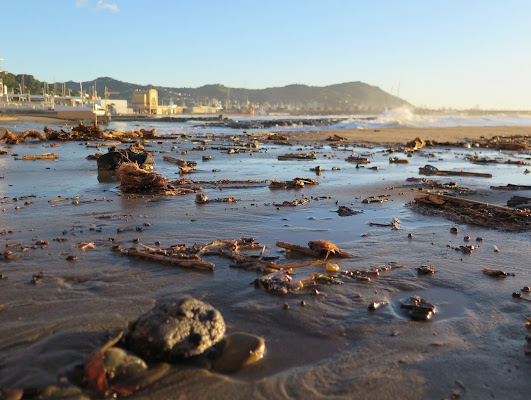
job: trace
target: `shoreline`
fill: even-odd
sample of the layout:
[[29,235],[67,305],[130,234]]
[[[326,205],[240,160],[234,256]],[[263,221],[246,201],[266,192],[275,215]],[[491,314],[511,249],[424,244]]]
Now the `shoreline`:
[[[456,127],[416,127],[348,129],[334,129],[287,131],[280,129],[270,131],[287,136],[291,140],[306,144],[311,143],[324,143],[328,137],[337,135],[347,139],[348,144],[356,144],[399,145],[403,145],[417,138],[444,143],[472,142],[481,139],[489,139],[496,136],[520,136],[531,135],[531,126],[460,126]],[[76,121],[47,116],[17,115],[0,115],[0,123],[8,121],[16,121],[42,123],[43,127],[48,124],[57,124],[58,121],[72,124]],[[0,126],[0,134],[4,134],[6,129]],[[13,130],[16,134],[20,132]]]

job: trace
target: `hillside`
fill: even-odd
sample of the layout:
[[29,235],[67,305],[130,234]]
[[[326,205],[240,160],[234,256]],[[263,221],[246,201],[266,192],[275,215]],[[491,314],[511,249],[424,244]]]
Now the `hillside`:
[[[143,86],[120,81],[105,77],[82,83],[85,91],[95,84],[99,95],[102,96],[106,86],[110,92],[120,92],[109,97],[131,100],[133,91],[137,89],[145,90],[151,88],[157,89],[159,93],[159,102],[165,104],[173,103],[184,106],[201,105],[211,105],[216,101],[225,106],[229,100],[231,107],[244,107],[248,106],[270,108],[285,108],[323,110],[346,110],[372,109],[377,110],[411,105],[406,101],[385,92],[379,88],[360,82],[352,82],[322,87],[316,87],[304,85],[290,85],[283,87],[255,89],[229,88],[225,86],[216,84],[203,86],[198,88],[174,88],[149,85]],[[73,90],[79,90],[79,84],[71,81],[66,83],[66,87]]]
[[46,93],[67,93],[78,94],[81,87],[85,93],[92,93],[94,85],[99,96],[104,97],[105,86],[112,93],[109,98],[132,100],[132,92],[138,89],[143,90],[151,88],[157,89],[159,93],[159,104],[167,105],[171,102],[179,106],[187,107],[197,105],[220,105],[224,107],[235,108],[260,107],[270,110],[293,110],[342,112],[371,111],[377,111],[404,106],[411,106],[406,101],[391,95],[377,87],[360,82],[351,82],[320,87],[297,84],[280,87],[261,89],[230,88],[217,84],[207,85],[197,88],[177,88],[148,85],[139,85],[121,81],[108,77],[101,77],[91,81],[81,82],[68,81],[64,83],[60,82],[47,84],[36,79],[31,75],[24,74],[14,75],[10,73],[2,76],[4,83],[11,90],[18,94],[23,83],[23,91],[39,95],[45,87]]

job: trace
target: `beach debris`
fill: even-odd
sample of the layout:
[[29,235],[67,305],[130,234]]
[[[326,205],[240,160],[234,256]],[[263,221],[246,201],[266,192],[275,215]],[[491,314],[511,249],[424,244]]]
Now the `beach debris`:
[[347,252],[341,249],[331,242],[323,240],[314,240],[309,242],[308,243],[308,247],[304,247],[286,242],[277,242],[275,246],[283,248],[287,250],[296,252],[314,257],[319,257],[325,254],[325,261],[330,254],[334,256],[347,258],[356,256],[354,254]]
[[204,261],[199,255],[201,248],[198,246],[188,247],[185,245],[178,245],[167,248],[153,248],[139,243],[137,248],[131,248],[124,251],[121,253],[127,256],[133,256],[169,264],[185,268],[194,268],[212,270],[215,266],[215,264]]
[[118,170],[121,182],[120,189],[125,193],[147,193],[169,195],[179,195],[189,193],[196,193],[195,190],[183,188],[176,188],[169,183],[169,179],[165,178],[154,172],[148,172],[140,168],[137,163],[128,162],[121,164]]
[[517,298],[527,302],[531,302],[531,299],[528,298],[523,296],[522,293],[518,292],[513,292],[512,296],[513,298]]
[[336,134],[330,136],[326,139],[325,139],[326,141],[341,142],[347,141],[347,139]]
[[81,242],[79,243],[73,244],[73,247],[75,247],[80,250],[87,250],[94,249],[96,246],[94,242]]
[[[301,268],[314,265],[323,264],[320,260],[297,264],[277,264],[278,257],[264,257],[263,255],[266,246],[262,246],[260,243],[256,242],[251,238],[241,238],[230,240],[218,240],[200,247],[198,254],[204,256],[222,256],[233,260],[235,262],[230,267],[261,272],[270,272],[297,268]],[[260,255],[253,256],[242,253],[241,250],[261,250]],[[317,253],[313,253],[317,257]]]
[[266,138],[267,140],[278,141],[288,141],[289,139],[287,136],[279,134],[280,133],[269,133],[267,137]]
[[502,270],[495,269],[483,268],[482,271],[485,274],[492,277],[500,277],[504,278],[510,276],[515,276],[515,274],[513,273],[508,273]]
[[310,199],[304,198],[300,198],[302,199],[296,199],[292,201],[285,201],[282,203],[273,203],[273,205],[277,207],[294,206],[298,206],[306,204],[310,202]]
[[518,208],[523,208],[521,209],[530,208],[531,206],[531,198],[527,197],[519,196],[512,196],[507,202],[507,206],[509,207]]
[[60,157],[59,156],[53,153],[43,153],[45,154],[37,155],[25,155],[21,158],[24,160],[40,160],[57,159]]
[[339,248],[334,243],[324,240],[320,239],[318,240],[313,240],[308,242],[308,248],[312,250],[317,252],[322,255],[326,252],[325,261],[331,253],[334,256],[347,258],[354,257],[355,255]]
[[529,148],[527,144],[523,143],[519,143],[512,141],[500,141],[495,144],[495,147],[501,150],[512,150],[521,151],[528,150]]
[[362,200],[362,203],[366,204],[377,203],[382,203],[387,201],[389,200],[384,198],[371,196]]
[[409,164],[409,160],[405,159],[395,158],[397,157],[392,157],[390,158],[389,159],[389,163],[402,164]]
[[461,251],[465,254],[472,254],[472,252],[479,248],[479,245],[466,245],[456,246],[452,246],[448,244],[447,247],[452,249],[456,251]]
[[368,307],[368,310],[373,311],[374,311],[379,308],[383,306],[388,304],[388,302],[384,301],[380,302],[371,302]]
[[432,180],[425,178],[419,178],[411,177],[406,179],[406,181],[411,182],[417,182],[423,186],[433,189],[444,189],[443,194],[447,194],[450,190],[455,193],[458,193],[464,195],[469,195],[477,193],[477,191],[473,189],[467,188],[469,187],[459,186],[455,181],[447,182],[440,182]]
[[370,226],[383,227],[391,227],[395,230],[399,230],[400,228],[400,222],[397,217],[393,217],[391,223],[386,224],[384,223],[376,223],[370,222],[366,223]]
[[309,178],[300,178],[296,177],[290,181],[278,181],[274,180],[270,182],[269,189],[290,189],[303,188],[308,185],[318,185],[319,183],[317,180]]
[[430,275],[435,273],[435,270],[433,265],[424,265],[417,268],[416,268],[419,275]]
[[172,362],[200,355],[223,339],[225,331],[225,322],[220,312],[210,305],[202,301],[195,299],[190,296],[183,296],[159,301],[154,308],[142,315],[131,324],[125,338],[126,347],[147,360],[151,360]]
[[496,159],[490,159],[485,157],[481,157],[478,155],[473,155],[465,157],[465,160],[470,161],[473,163],[480,164],[498,164],[521,165],[529,165],[530,163],[526,161],[520,160],[514,160],[508,159],[504,160]]
[[337,211],[336,211],[339,216],[350,216],[355,215],[361,213],[363,213],[363,211],[357,211],[350,208],[346,206],[339,206]]
[[188,167],[192,166],[192,167],[197,165],[197,162],[195,161],[187,161],[168,156],[163,156],[163,160],[169,162],[179,165],[181,167]]
[[179,167],[179,174],[182,175],[189,174],[198,171],[193,167]]
[[315,172],[317,176],[318,175],[321,175],[324,170],[319,164],[318,166],[311,168],[310,167],[310,171]]
[[413,140],[407,143],[406,146],[407,150],[410,151],[415,151],[420,149],[426,146],[428,144],[424,140],[418,137]]
[[290,292],[299,291],[306,286],[315,284],[320,279],[329,277],[319,273],[313,273],[304,278],[294,279],[291,268],[273,272],[265,276],[255,279],[254,283],[255,287],[260,287],[273,294],[284,295]]
[[531,230],[531,212],[526,210],[515,209],[451,196],[426,192],[422,191],[419,195],[415,196],[415,202],[413,205],[417,206],[420,211],[425,211],[430,210],[430,213],[437,212],[456,222],[461,222],[488,227],[513,231]]
[[400,308],[408,310],[411,318],[416,321],[425,321],[430,319],[432,315],[436,312],[436,307],[426,300],[422,299],[418,296],[411,296],[411,297],[402,304],[401,304]]
[[235,333],[227,336],[215,346],[214,350],[208,357],[213,358],[212,365],[212,369],[217,372],[224,373],[234,372],[242,368],[258,361],[264,357],[266,346],[263,338],[251,334],[243,333]]
[[278,160],[313,160],[317,159],[315,151],[311,153],[289,153],[282,155],[277,156]]
[[195,202],[199,204],[203,204],[215,202],[221,202],[236,203],[237,199],[236,198],[231,196],[231,197],[224,198],[210,199],[205,194],[201,193],[200,194],[196,194]]
[[45,276],[45,275],[43,271],[41,271],[37,274],[33,274],[31,280],[29,281],[35,285],[37,285]]
[[502,190],[508,191],[527,190],[531,190],[531,186],[525,185],[508,184],[504,186],[490,186],[491,189]]
[[96,350],[89,355],[83,366],[83,385],[87,387],[99,396],[104,396],[129,395],[137,391],[148,387],[162,377],[169,369],[169,364],[159,364],[153,368],[149,368],[143,359],[121,348],[115,347],[123,337],[123,332],[120,332],[116,337],[110,340],[101,348]]
[[492,178],[492,174],[486,173],[481,173],[461,171],[450,171],[440,170],[434,166],[428,165],[423,166],[425,167],[419,167],[419,173],[425,175],[451,176],[468,176],[479,177]]
[[345,159],[348,162],[350,162],[358,164],[369,164],[370,162],[370,160],[368,158],[364,157],[357,157],[352,155]]
[[5,142],[12,145],[14,144],[18,144],[28,138],[39,139],[37,140],[43,141],[47,138],[41,133],[37,131],[33,130],[28,130],[19,135],[16,135],[10,131],[6,130],[4,135],[0,138],[0,142]]
[[110,146],[107,153],[97,158],[97,162],[98,170],[105,170],[105,171],[118,169],[123,163],[136,163],[141,169],[152,170],[154,161],[152,154],[141,149],[133,150],[132,146],[127,150],[120,150],[114,146]]

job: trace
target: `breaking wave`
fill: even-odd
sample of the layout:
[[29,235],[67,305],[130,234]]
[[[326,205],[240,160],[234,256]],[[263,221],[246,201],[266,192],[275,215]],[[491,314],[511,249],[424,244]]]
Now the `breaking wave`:
[[492,115],[480,115],[474,116],[458,113],[452,113],[437,115],[422,115],[416,114],[406,107],[403,107],[387,111],[377,116],[371,118],[365,117],[359,118],[355,117],[338,123],[330,127],[332,129],[357,129],[370,128],[368,129],[409,127],[422,128],[430,127],[485,126],[531,126],[531,114],[521,115],[494,114]]

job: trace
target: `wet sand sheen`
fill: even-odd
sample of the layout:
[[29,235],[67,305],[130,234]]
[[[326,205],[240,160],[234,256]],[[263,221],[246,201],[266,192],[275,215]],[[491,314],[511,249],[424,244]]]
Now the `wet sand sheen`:
[[[182,293],[202,297],[223,313],[228,333],[249,332],[266,339],[266,358],[234,374],[222,375],[199,369],[176,367],[149,391],[136,393],[131,398],[174,398],[182,395],[191,398],[406,398],[442,398],[461,388],[454,381],[462,382],[470,396],[525,398],[530,366],[523,353],[525,337],[522,318],[529,310],[527,304],[513,300],[510,294],[531,281],[530,269],[523,263],[530,251],[528,234],[503,232],[459,224],[460,235],[450,235],[449,228],[456,225],[440,217],[420,215],[406,206],[417,190],[414,185],[406,186],[405,180],[427,161],[423,154],[412,156],[410,166],[391,166],[376,148],[373,161],[383,160],[380,172],[358,169],[343,160],[349,151],[320,148],[316,162],[280,162],[272,156],[297,149],[268,146],[268,153],[246,154],[233,155],[212,151],[213,161],[201,162],[202,151],[190,152],[186,157],[200,161],[194,179],[291,179],[297,176],[314,176],[321,185],[297,191],[272,191],[267,187],[233,190],[206,189],[209,198],[233,196],[241,200],[233,206],[221,203],[196,206],[193,196],[131,198],[118,195],[117,182],[98,183],[95,163],[84,159],[96,151],[74,143],[60,143],[58,161],[18,161],[3,155],[0,187],[9,202],[2,204],[2,230],[13,231],[0,237],[0,246],[19,241],[32,246],[36,238],[50,241],[49,247],[30,250],[14,261],[0,260],[1,272],[9,279],[0,281],[2,310],[0,387],[41,387],[57,383],[57,374],[65,374],[110,337],[165,296]],[[123,246],[134,246],[133,238],[149,245],[161,240],[163,246],[251,236],[269,247],[266,254],[284,256],[274,242],[287,241],[302,245],[313,239],[331,240],[357,255],[355,259],[335,260],[344,269],[361,269],[395,261],[405,267],[384,273],[370,282],[345,281],[344,285],[320,285],[318,296],[306,291],[277,297],[250,285],[258,273],[229,268],[230,261],[214,257],[208,260],[217,264],[213,273],[180,269],[157,263],[127,258],[110,251],[110,237]],[[430,290],[439,291],[442,300],[454,305],[452,293],[459,292],[456,315],[426,323],[414,322],[397,315],[390,305],[369,313],[367,306],[373,301],[390,301],[417,293],[429,296]],[[437,165],[446,169],[463,168],[462,150],[429,149],[441,158]],[[463,235],[484,238],[478,250],[468,256],[447,247],[463,244]],[[39,142],[1,148],[21,155],[47,152]],[[518,278],[494,279],[481,274],[481,268],[502,268],[515,272]],[[166,176],[177,178],[175,166],[162,161],[162,154],[155,153],[156,169]],[[271,203],[303,197],[313,199],[307,206],[276,208]],[[367,226],[367,222],[388,222],[394,215],[403,221],[400,230]],[[336,202],[364,212],[353,217],[338,217]],[[151,150],[168,150],[176,144],[181,152],[192,145],[185,143],[151,143]],[[389,193],[389,201],[379,204],[362,204],[363,197]],[[432,276],[418,277],[415,268],[424,264],[434,264],[437,272]],[[512,166],[502,179],[526,180],[519,166]],[[487,189],[491,183],[458,177],[458,183]],[[48,203],[49,199],[79,196],[80,204],[74,207],[70,202]],[[95,250],[74,250],[73,243],[95,241]],[[329,169],[318,178],[308,170],[320,162]],[[43,270],[45,276],[36,286],[30,283],[31,276]],[[30,206],[11,199],[32,194]],[[511,194],[497,192],[497,200],[501,205]],[[318,265],[297,273],[323,272]],[[79,257],[73,264],[64,259],[71,253]],[[426,139],[430,135],[414,130],[409,133]],[[497,174],[499,166],[480,167]],[[334,133],[327,131],[320,134],[321,140]],[[55,242],[57,237],[66,237],[69,242]],[[332,164],[342,167],[340,171],[331,171]],[[502,251],[493,253],[494,244]],[[117,234],[119,228],[131,228]],[[489,385],[495,377],[498,385]]]

